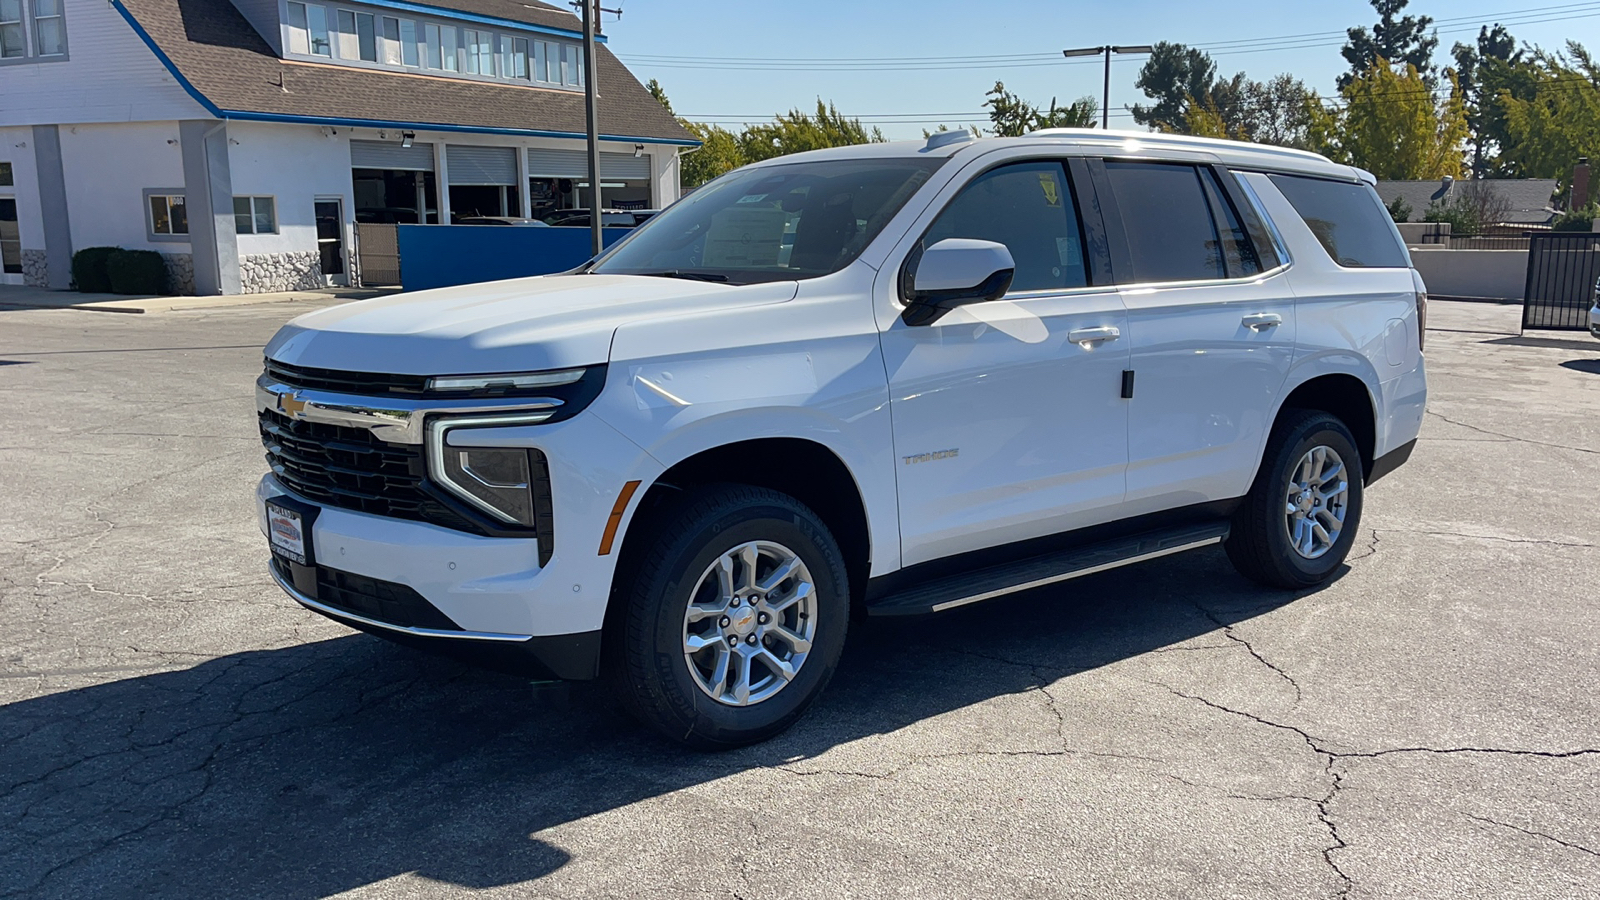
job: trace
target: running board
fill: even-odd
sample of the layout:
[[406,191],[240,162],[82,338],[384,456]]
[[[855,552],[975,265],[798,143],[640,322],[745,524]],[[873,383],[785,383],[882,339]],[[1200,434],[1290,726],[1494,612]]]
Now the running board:
[[1228,536],[1229,526],[1226,521],[1148,532],[1024,559],[1016,562],[987,567],[934,580],[882,598],[866,606],[870,616],[903,616],[933,613],[1001,596],[1222,542]]

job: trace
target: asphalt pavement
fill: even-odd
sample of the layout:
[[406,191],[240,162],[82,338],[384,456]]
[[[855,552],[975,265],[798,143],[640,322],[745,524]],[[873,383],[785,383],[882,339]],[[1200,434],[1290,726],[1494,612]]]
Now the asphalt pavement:
[[1427,347],[1433,399],[1416,456],[1370,492],[1357,550],[1335,583],[1301,595],[1266,592],[1235,575],[1219,549],[1185,554],[922,620],[870,620],[853,629],[842,666],[824,698],[794,730],[761,746],[707,756],[670,747],[624,717],[595,685],[548,689],[393,646],[303,611],[271,585],[250,492],[263,467],[251,400],[263,342],[305,303],[116,317],[69,310],[0,310],[0,897],[594,897],[1571,898],[1600,896],[1600,512],[1600,342],[1579,333],[1518,338],[1515,307],[1435,302]]

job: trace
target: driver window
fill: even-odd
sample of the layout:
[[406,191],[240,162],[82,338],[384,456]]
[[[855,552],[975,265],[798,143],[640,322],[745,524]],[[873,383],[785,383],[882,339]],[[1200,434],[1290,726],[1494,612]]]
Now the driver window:
[[1016,266],[1011,292],[1052,290],[1088,286],[1088,277],[1078,213],[1061,162],[1028,162],[1003,166],[985,173],[963,188],[932,224],[922,240],[923,249],[948,238],[979,239],[1001,243],[1008,247]]

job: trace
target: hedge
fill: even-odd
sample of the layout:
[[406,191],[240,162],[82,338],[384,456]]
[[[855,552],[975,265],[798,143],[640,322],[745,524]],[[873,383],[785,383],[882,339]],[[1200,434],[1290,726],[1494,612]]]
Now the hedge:
[[98,293],[106,293],[112,290],[110,278],[107,269],[107,263],[110,256],[121,251],[119,247],[102,247],[85,248],[74,253],[71,263],[72,276],[77,290],[81,292]]
[[164,258],[158,252],[143,250],[118,250],[109,256],[106,266],[112,292],[120,294],[167,294],[167,272]]

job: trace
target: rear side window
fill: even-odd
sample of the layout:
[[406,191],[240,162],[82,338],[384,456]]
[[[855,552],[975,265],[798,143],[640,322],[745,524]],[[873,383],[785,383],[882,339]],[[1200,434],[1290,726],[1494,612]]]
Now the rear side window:
[[1214,280],[1228,278],[1223,243],[1214,224],[1209,201],[1199,171],[1192,165],[1111,161],[1105,161],[1105,168],[1121,217],[1134,270],[1130,279],[1117,272],[1120,283],[1137,283]]
[[961,190],[929,228],[922,241],[923,249],[948,238],[980,239],[1005,244],[1016,262],[1011,292],[1053,290],[1087,286],[1088,280],[1078,215],[1061,162],[1032,162],[1006,165],[983,174]]
[[1268,176],[1303,219],[1333,260],[1342,267],[1408,268],[1409,263],[1403,247],[1396,237],[1390,218],[1373,189],[1368,185],[1275,174]]

